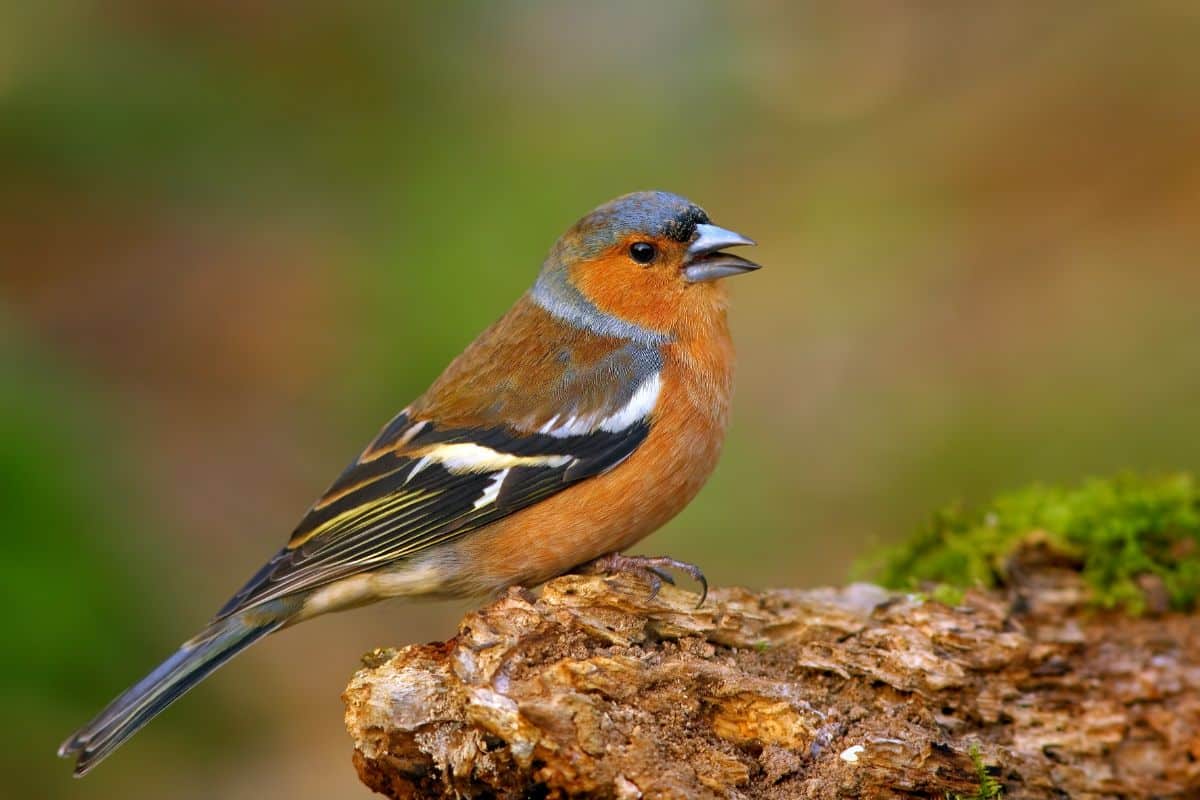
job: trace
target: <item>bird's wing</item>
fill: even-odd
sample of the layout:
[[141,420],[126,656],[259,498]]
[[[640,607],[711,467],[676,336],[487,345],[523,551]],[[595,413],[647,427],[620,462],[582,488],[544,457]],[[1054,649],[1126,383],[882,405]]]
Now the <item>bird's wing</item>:
[[[653,358],[615,348],[583,369],[571,370],[569,380],[556,387],[557,404],[530,391],[526,423],[517,429],[481,412],[474,417],[482,422],[465,425],[461,413],[439,417],[429,407],[449,407],[451,403],[427,396],[391,421],[309,510],[286,545],[218,612],[217,619],[273,599],[312,589],[413,556],[525,508],[577,482],[609,470],[628,458],[648,436],[661,381]],[[512,391],[505,417],[521,416]],[[594,392],[598,381],[624,387],[618,391]],[[546,358],[562,357],[549,350]]]

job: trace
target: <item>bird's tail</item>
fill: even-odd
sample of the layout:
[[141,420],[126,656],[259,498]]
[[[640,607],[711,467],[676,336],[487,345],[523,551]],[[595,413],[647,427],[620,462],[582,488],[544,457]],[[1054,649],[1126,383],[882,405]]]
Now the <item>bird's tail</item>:
[[188,642],[140,681],[115,699],[90,722],[72,735],[59,747],[58,755],[65,758],[76,757],[75,777],[83,776],[158,714],[202,680],[251,644],[284,625],[287,620],[285,616],[272,617],[258,612],[252,620],[240,615],[217,621]]

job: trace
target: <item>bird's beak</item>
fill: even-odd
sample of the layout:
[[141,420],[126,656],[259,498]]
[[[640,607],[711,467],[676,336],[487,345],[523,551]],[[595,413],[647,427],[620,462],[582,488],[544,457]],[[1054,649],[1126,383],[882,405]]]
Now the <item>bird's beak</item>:
[[688,247],[686,260],[683,270],[685,279],[691,283],[714,281],[726,277],[744,273],[759,269],[760,265],[740,257],[721,252],[724,248],[736,246],[749,246],[756,245],[754,241],[738,233],[709,224],[698,224],[696,228],[696,237]]

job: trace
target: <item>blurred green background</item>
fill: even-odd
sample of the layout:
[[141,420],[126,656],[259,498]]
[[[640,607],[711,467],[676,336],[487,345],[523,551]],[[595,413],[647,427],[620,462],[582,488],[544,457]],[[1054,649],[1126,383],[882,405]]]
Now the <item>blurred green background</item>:
[[0,489],[5,529],[2,784],[10,797],[326,798],[367,796],[354,777],[338,694],[366,649],[448,636],[467,604],[384,605],[316,621],[273,638],[206,682],[82,783],[52,754],[60,739],[195,630],[285,538],[307,504],[376,430],[528,285],[554,237],[590,207],[631,189],[669,188],[702,203],[717,222],[756,237],[764,270],[735,284],[732,316],[740,359],[734,423],[722,465],[698,501],[643,548],[701,563],[714,583],[813,585],[841,582],[853,558],[908,531],[933,507],[1035,480],[1069,480],[1119,469],[1200,468],[1200,266],[1200,6],[1186,2],[988,3],[448,3],[427,5],[211,0],[65,2],[0,8]]

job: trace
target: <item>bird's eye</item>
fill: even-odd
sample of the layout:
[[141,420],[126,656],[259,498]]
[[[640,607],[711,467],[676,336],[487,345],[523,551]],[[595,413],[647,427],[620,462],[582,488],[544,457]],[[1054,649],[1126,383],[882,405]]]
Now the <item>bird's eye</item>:
[[657,251],[654,245],[646,242],[638,242],[631,245],[629,250],[631,258],[636,262],[643,265],[648,264],[655,259]]

